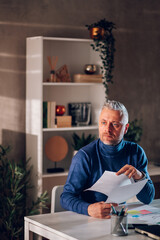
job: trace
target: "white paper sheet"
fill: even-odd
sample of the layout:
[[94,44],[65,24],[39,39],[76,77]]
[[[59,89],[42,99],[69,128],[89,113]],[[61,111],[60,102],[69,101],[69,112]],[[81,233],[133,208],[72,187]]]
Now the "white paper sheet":
[[122,174],[118,176],[117,176],[115,172],[105,171],[101,177],[91,188],[85,190],[91,190],[103,193],[108,196],[107,203],[119,203],[117,204],[124,202],[138,194],[144,186],[148,180],[146,179],[141,181],[135,182],[134,183],[133,179],[130,180],[126,175]]

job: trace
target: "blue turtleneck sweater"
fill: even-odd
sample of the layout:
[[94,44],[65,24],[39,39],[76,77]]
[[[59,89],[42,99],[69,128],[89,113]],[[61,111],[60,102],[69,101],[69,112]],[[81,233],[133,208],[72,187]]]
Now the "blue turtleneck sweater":
[[145,204],[149,204],[153,200],[155,192],[153,184],[149,176],[147,169],[147,158],[145,153],[143,149],[138,145],[132,142],[122,140],[118,145],[114,146],[107,145],[103,143],[100,139],[98,139],[79,150],[77,154],[73,157],[68,176],[63,192],[61,196],[61,204],[64,209],[76,212],[82,214],[88,215],[88,206],[92,203],[102,201],[106,201],[107,196],[101,193],[93,191],[83,191],[88,188],[89,188],[101,177],[105,170],[110,171],[116,172],[121,169],[124,165],[128,164],[133,166],[140,171],[142,171],[146,174],[146,178],[148,179],[147,183],[137,196],[138,200]]

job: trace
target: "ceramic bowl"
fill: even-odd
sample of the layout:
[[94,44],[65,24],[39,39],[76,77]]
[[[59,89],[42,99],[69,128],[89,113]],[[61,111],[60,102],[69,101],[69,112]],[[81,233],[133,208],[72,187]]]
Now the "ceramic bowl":
[[86,64],[84,69],[86,74],[94,74],[97,70],[97,66],[94,64]]

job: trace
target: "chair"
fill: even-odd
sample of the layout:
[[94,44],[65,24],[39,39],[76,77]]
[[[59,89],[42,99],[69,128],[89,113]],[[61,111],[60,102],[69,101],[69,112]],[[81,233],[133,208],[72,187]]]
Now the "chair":
[[52,190],[51,197],[51,213],[59,212],[63,211],[67,211],[61,207],[60,202],[60,196],[63,191],[63,189],[64,185],[57,185],[59,186],[54,186]]

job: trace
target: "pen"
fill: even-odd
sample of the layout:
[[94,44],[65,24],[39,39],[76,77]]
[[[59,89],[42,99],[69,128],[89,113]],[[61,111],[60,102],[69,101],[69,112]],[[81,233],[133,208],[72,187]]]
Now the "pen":
[[125,215],[124,214],[124,205],[118,215],[121,216]]
[[127,214],[128,208],[126,208],[124,214],[125,216],[126,212]]
[[113,205],[111,203],[111,206],[113,214],[117,214],[117,213]]

